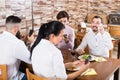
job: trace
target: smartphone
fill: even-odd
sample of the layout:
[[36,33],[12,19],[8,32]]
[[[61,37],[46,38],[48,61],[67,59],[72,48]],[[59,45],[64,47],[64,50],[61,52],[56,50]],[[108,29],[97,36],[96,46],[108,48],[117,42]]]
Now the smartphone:
[[91,56],[88,56],[85,61],[85,65],[86,64],[91,60]]
[[19,30],[16,34],[16,36],[19,40],[21,37],[20,31]]
[[30,36],[33,34],[34,30],[32,28],[29,33],[29,37]]

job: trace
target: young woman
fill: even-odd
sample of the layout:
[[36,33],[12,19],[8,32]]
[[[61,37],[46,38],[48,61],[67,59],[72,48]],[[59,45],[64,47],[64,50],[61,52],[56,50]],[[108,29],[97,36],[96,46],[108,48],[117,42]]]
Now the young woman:
[[74,48],[74,44],[75,36],[74,29],[68,25],[69,20],[69,16],[67,12],[65,11],[60,11],[57,15],[56,17],[58,21],[59,21],[63,23],[65,27],[64,32],[64,37],[62,41],[57,45],[58,48],[63,49],[69,49],[67,50],[72,49]]
[[[31,60],[32,58],[32,62],[33,70],[36,75],[46,77],[52,80],[57,79],[55,78],[59,78],[63,80],[69,79],[73,79],[80,75],[80,74],[88,68],[89,64],[85,65],[79,61],[77,61],[68,63],[67,62],[64,66],[63,59],[61,52],[55,45],[59,43],[62,40],[64,32],[64,28],[65,28],[63,24],[61,22],[55,21],[53,21],[42,25],[39,30],[38,36],[36,40],[31,49],[32,55]],[[81,69],[78,71],[68,75],[67,76],[65,67],[79,66],[80,65],[81,65]]]

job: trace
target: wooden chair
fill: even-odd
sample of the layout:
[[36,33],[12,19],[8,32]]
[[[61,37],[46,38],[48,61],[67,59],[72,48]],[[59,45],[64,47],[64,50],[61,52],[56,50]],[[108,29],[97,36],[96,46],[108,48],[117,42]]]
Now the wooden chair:
[[0,65],[0,80],[8,80],[7,71],[7,65]]
[[[51,80],[53,79],[49,79],[44,77],[40,77],[30,72],[28,68],[26,68],[27,78],[27,80]],[[61,80],[61,78],[57,78],[54,80]],[[0,80],[1,80],[1,79],[0,78]]]
[[113,25],[108,25],[109,29],[109,32],[112,37],[118,37],[119,39],[120,35],[120,26],[113,26],[115,25],[111,26]]
[[28,68],[26,68],[26,71],[28,80],[50,80],[48,79],[43,77],[39,77],[36,75],[30,72]]
[[109,56],[111,59],[113,52],[115,46],[116,40],[112,40],[113,46],[113,50],[112,48],[109,52]]
[[95,16],[99,16],[103,19],[103,23],[106,24],[108,24],[108,19],[106,14],[90,14],[92,13],[88,14],[87,19],[87,23],[91,23],[92,18]]

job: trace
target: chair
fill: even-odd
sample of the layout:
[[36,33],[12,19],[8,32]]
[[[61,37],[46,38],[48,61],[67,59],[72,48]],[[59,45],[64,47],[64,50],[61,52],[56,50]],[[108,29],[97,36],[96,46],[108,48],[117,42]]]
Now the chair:
[[8,80],[7,73],[7,65],[0,65],[0,80]]
[[112,48],[109,52],[109,56],[111,59],[113,52],[115,46],[116,40],[112,40],[113,46],[113,50]]
[[30,72],[28,68],[26,68],[26,71],[28,80],[50,80],[48,79],[43,77],[39,77],[36,75]]
[[109,32],[112,37],[119,38],[120,36],[120,26],[110,25],[108,25],[109,29]]
[[92,18],[95,16],[99,16],[103,19],[103,23],[106,24],[108,24],[108,19],[106,14],[90,14],[92,13],[88,14],[87,19],[87,23],[91,23]]

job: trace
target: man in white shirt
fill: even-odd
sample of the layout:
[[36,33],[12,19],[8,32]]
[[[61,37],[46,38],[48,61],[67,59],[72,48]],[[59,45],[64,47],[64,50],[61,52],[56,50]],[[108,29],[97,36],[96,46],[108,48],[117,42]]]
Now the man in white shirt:
[[85,47],[88,46],[89,52],[91,54],[105,57],[109,57],[109,49],[110,51],[113,47],[113,46],[110,34],[104,30],[102,22],[102,18],[98,16],[94,16],[92,20],[91,26],[93,26],[91,28],[92,30],[85,34],[85,35],[81,43],[76,50],[79,54],[83,54],[84,52]]
[[8,16],[6,20],[6,31],[2,31],[4,32],[0,35],[0,64],[7,64],[8,68],[7,67],[8,73],[8,80],[24,80],[26,79],[22,79],[24,75],[23,73],[19,72],[19,68],[20,62],[21,60],[27,63],[31,64],[30,55],[30,53],[24,43],[24,42],[19,39],[15,36],[19,29],[20,25],[21,19],[15,16]]

